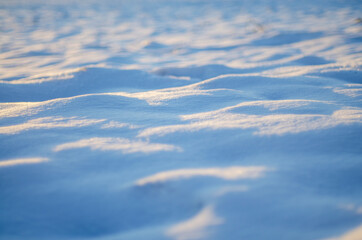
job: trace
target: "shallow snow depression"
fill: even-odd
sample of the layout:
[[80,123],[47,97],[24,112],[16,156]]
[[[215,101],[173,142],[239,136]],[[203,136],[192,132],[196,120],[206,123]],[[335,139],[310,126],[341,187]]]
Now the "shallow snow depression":
[[360,1],[233,1],[161,1],[134,0],[110,1],[39,1],[4,1],[0,4],[0,239],[155,239],[193,240],[197,239],[268,240],[362,240],[362,234],[362,24],[362,5]]

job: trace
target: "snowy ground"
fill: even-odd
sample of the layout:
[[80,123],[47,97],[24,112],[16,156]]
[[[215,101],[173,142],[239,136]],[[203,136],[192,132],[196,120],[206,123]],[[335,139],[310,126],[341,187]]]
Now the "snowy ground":
[[110,240],[161,239],[190,240],[201,239],[226,240],[362,240],[362,1],[268,1],[136,0],[108,1],[34,0],[30,1],[2,0],[0,4],[0,239],[79,239]]

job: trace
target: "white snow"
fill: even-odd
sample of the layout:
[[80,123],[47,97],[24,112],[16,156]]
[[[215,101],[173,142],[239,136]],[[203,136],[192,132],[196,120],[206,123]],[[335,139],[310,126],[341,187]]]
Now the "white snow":
[[362,233],[362,226],[358,226],[357,228],[351,230],[339,237],[326,239],[327,240],[357,240],[361,239]]
[[237,167],[219,168],[193,169],[182,169],[174,170],[163,172],[158,173],[154,175],[138,180],[136,184],[141,186],[153,183],[163,182],[175,179],[189,178],[193,177],[202,176],[210,176],[229,180],[233,180],[247,178],[256,178],[261,177],[263,173],[267,170],[265,167],[241,167],[235,166]]
[[41,129],[62,128],[66,128],[83,127],[100,123],[105,121],[105,119],[86,119],[74,117],[65,118],[61,117],[44,117],[42,118],[38,118],[30,120],[24,123],[20,124],[13,125],[0,127],[0,134],[16,134],[20,133],[24,131],[35,129]]
[[91,138],[89,139],[82,139],[78,141],[74,142],[65,143],[57,146],[54,149],[55,152],[71,149],[83,148],[88,147],[93,150],[100,150],[104,151],[115,150],[120,150],[124,153],[131,153],[140,152],[147,153],[161,151],[172,151],[177,150],[181,151],[181,149],[172,145],[164,144],[159,144],[151,143],[143,141],[130,141],[129,139],[119,138]]
[[214,212],[213,206],[210,205],[201,210],[197,215],[183,222],[177,224],[171,227],[166,233],[173,238],[178,240],[197,239],[202,239],[208,237],[207,231],[207,227],[218,225],[223,223],[223,219],[216,216]]
[[362,2],[358,0],[299,1],[295,0],[224,0],[83,0],[13,0],[0,2],[0,239],[12,240],[73,239],[113,240],[189,240],[193,239],[264,240],[313,240],[324,239],[361,240],[362,204],[361,178],[362,168]]
[[154,135],[164,135],[177,132],[194,131],[198,131],[202,129],[211,129],[215,130],[220,129],[238,129],[256,128],[259,130],[253,133],[260,135],[281,135],[289,133],[296,133],[320,129],[331,128],[340,125],[358,123],[362,123],[362,110],[358,109],[342,109],[332,113],[331,115],[311,114],[276,114],[264,116],[256,115],[238,114],[217,112],[201,114],[197,114],[197,117],[193,116],[184,116],[184,119],[191,119],[192,123],[186,124],[172,125],[145,129],[137,136],[144,137],[148,137]]
[[32,164],[44,162],[48,161],[48,158],[42,158],[39,157],[35,158],[24,158],[14,159],[4,160],[0,162],[0,167],[5,167],[18,165],[23,164]]

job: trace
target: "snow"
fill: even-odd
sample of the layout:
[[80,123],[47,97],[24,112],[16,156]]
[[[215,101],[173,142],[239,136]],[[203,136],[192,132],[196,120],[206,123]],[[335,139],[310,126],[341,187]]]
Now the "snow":
[[284,240],[362,240],[362,193],[361,189],[362,157],[362,26],[361,21],[362,3],[357,0],[300,1],[294,0],[223,1],[185,0],[121,0],[117,1],[75,0],[15,0],[0,2],[0,239],[72,239],[133,240],[137,239],[174,240],[216,239]]
[[358,228],[352,230],[341,236],[336,238],[331,238],[328,240],[357,240],[361,238],[362,232],[362,226],[361,226],[357,227]]
[[180,169],[171,171],[161,172],[155,175],[144,178],[137,181],[137,185],[141,185],[140,186],[148,184],[153,183],[163,182],[175,179],[186,178],[190,178],[196,176],[211,176],[230,180],[244,178],[259,178],[266,169],[263,167],[229,167],[224,169],[215,168],[201,169]]
[[22,159],[17,159],[5,160],[0,162],[0,167],[4,167],[16,165],[20,164],[28,164],[39,163],[44,162],[49,160],[46,158],[24,158]]
[[208,236],[206,228],[214,225],[218,225],[223,223],[223,219],[216,217],[212,206],[207,206],[200,211],[197,215],[190,219],[184,222],[178,224],[174,226],[167,231],[167,235],[173,238],[178,240],[193,239],[197,239],[209,237]]
[[111,150],[120,150],[123,154],[138,152],[148,153],[152,152],[163,151],[168,151],[177,150],[181,151],[181,149],[176,147],[172,145],[164,144],[157,144],[141,141],[131,141],[127,139],[121,138],[91,138],[89,139],[84,139],[74,142],[66,143],[56,146],[54,149],[55,152],[71,149],[88,147],[92,150],[100,150],[104,151]]

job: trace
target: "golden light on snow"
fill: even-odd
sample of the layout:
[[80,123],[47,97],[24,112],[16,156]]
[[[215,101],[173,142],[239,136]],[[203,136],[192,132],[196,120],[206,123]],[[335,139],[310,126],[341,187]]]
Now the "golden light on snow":
[[150,184],[169,181],[171,180],[186,179],[194,177],[198,177],[202,176],[207,177],[212,177],[219,178],[227,180],[232,180],[252,178],[258,178],[262,176],[268,169],[267,167],[259,166],[251,166],[245,167],[234,166],[230,167],[220,168],[216,168],[182,169],[172,170],[161,172],[155,174],[141,179],[135,183],[140,186]]
[[46,158],[42,158],[39,157],[35,158],[21,158],[5,160],[0,161],[0,167],[7,167],[19,165],[30,164],[35,164],[39,163],[46,162],[50,159]]
[[214,226],[222,224],[224,220],[216,215],[214,210],[214,206],[210,205],[204,207],[200,212],[193,217],[189,219],[174,225],[166,231],[166,235],[176,240],[189,240],[204,239],[207,237],[210,230],[207,228]]
[[138,140],[131,140],[123,138],[102,138],[96,137],[94,138],[82,139],[78,141],[61,144],[52,149],[56,152],[73,149],[86,148],[90,148],[91,150],[110,151],[120,151],[126,154],[140,152],[145,153],[149,153],[163,151],[181,151],[181,148],[168,144],[151,143],[146,141]]

